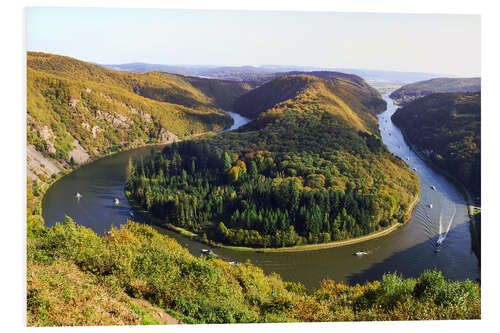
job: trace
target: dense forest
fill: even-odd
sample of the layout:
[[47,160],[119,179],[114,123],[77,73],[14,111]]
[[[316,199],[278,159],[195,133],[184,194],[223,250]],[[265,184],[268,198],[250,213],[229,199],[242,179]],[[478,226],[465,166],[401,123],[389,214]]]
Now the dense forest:
[[[387,151],[377,132],[369,132],[377,125],[372,115],[383,103],[376,103],[372,110],[365,106],[367,115],[364,119],[357,115],[364,110],[353,111],[348,104],[335,94],[331,82],[314,76],[298,75],[280,77],[249,93],[270,96],[266,88],[282,92],[285,96],[276,98],[277,103],[269,107],[252,122],[236,131],[194,141],[181,142],[170,145],[148,162],[140,161],[130,165],[126,192],[131,200],[141,205],[168,223],[191,230],[199,235],[202,240],[257,247],[279,247],[344,239],[364,235],[406,220],[409,208],[419,191],[418,178],[401,160]],[[265,105],[271,105],[261,96],[256,96]],[[296,92],[290,95],[288,86]],[[356,105],[362,105],[363,98]]]
[[403,106],[419,98],[435,93],[442,93],[465,92],[472,93],[481,91],[481,78],[435,78],[429,80],[416,82],[405,85],[394,91],[390,95],[395,104]]
[[392,117],[395,124],[401,128],[411,143],[426,154],[435,164],[455,177],[471,191],[475,196],[479,196],[481,192],[481,93],[441,93],[427,96],[419,99],[396,111]]
[[[172,142],[194,134],[220,130],[233,124],[231,118],[220,109],[230,108],[235,99],[252,88],[249,84],[241,82],[202,79],[157,72],[151,72],[143,74],[118,72],[68,57],[36,52],[27,52],[27,143],[36,151],[28,150],[28,168],[32,179],[44,178],[53,174],[53,170],[48,170],[42,166],[53,163],[57,166],[83,162],[88,158],[96,157],[126,147],[133,147],[151,143],[161,143]],[[39,158],[39,164],[30,163],[30,158]],[[36,152],[41,153],[47,160],[39,156]],[[77,156],[86,156],[81,160]]]

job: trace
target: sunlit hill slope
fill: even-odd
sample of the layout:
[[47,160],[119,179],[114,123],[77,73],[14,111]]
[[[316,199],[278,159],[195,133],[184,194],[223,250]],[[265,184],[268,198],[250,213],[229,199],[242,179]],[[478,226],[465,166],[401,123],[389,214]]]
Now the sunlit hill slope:
[[216,131],[230,125],[233,120],[220,109],[231,107],[234,99],[251,88],[247,83],[213,80],[206,80],[156,72],[142,74],[122,72],[117,72],[68,57],[28,51],[27,62],[28,164],[28,173],[31,178],[43,178],[52,175],[72,163],[84,163],[89,157],[100,156],[114,150],[151,143],[173,142],[190,135],[210,131]]

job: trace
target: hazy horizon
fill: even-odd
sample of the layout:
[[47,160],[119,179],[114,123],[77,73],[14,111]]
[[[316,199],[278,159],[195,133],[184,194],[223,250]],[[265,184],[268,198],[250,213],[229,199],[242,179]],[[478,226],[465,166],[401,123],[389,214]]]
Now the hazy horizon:
[[113,65],[137,63],[171,66],[230,67],[253,66],[307,67],[329,69],[343,69],[424,73],[468,77],[481,77],[480,50],[480,15],[404,14],[379,14],[355,13],[192,10],[117,8],[28,7],[27,12],[27,49],[63,55],[103,65]]
[[[41,50],[27,50],[27,52],[35,52],[50,53],[58,55],[71,57],[81,61],[92,63],[96,65],[107,66],[111,66],[115,65],[117,66],[135,64],[141,64],[155,66],[165,66],[191,68],[220,68],[229,67],[240,68],[249,67],[266,69],[271,67],[292,68],[292,67],[308,69],[312,71],[319,70],[349,70],[381,72],[396,72],[405,73],[445,75],[449,75],[460,76],[449,73],[439,73],[393,70],[366,68],[344,67],[322,67],[310,65],[293,65],[265,64],[260,65],[250,64],[235,65],[215,64],[187,64],[165,63],[152,63],[140,61],[133,61],[122,63],[100,63],[64,54],[48,52]],[[478,75],[474,77],[481,77]],[[465,77],[464,75],[459,77]]]

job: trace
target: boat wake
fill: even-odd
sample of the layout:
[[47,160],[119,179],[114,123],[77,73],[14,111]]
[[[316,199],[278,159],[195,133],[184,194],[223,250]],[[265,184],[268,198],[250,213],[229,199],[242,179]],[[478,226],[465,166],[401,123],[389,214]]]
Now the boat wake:
[[[443,244],[453,223],[457,210],[456,205],[447,198],[443,196],[441,196],[440,204],[436,206],[441,207],[442,210],[434,212],[432,208],[434,206],[430,203],[425,205],[419,205],[416,210],[416,215],[421,222],[427,236],[435,252],[440,252]],[[437,241],[435,239],[437,235]]]

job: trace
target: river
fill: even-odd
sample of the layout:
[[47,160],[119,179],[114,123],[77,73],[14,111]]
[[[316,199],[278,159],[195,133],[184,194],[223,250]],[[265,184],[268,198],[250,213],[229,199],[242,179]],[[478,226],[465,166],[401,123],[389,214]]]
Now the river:
[[[225,260],[243,262],[249,260],[267,273],[276,272],[286,281],[302,281],[310,290],[318,288],[322,279],[327,278],[352,284],[380,279],[385,272],[397,271],[407,277],[416,277],[426,269],[435,268],[441,270],[446,277],[460,280],[480,278],[480,268],[476,257],[471,250],[471,239],[465,200],[454,186],[427,166],[410,150],[398,128],[392,123],[390,118],[397,108],[387,95],[383,95],[389,108],[378,116],[381,136],[389,151],[405,160],[411,169],[415,168],[421,183],[421,198],[409,223],[388,235],[361,243],[342,247],[311,251],[286,253],[271,253],[241,252],[227,249],[215,248],[215,252]],[[65,215],[71,216],[77,223],[91,228],[101,234],[111,227],[125,223],[132,210],[124,193],[125,169],[129,158],[145,158],[154,150],[162,149],[158,146],[141,148],[116,154],[91,163],[62,178],[50,187],[43,200],[43,216],[48,227],[63,219]],[[176,239],[192,253],[197,256],[206,245],[193,241],[169,230],[156,228],[160,231]],[[236,114],[228,112],[236,121],[228,130],[234,130],[249,120]],[[134,220],[155,225],[156,221],[147,214],[142,215],[135,212]],[[369,252],[367,256],[357,257],[352,254],[361,250]],[[75,191],[82,194],[81,200],[74,199]],[[118,206],[113,205],[114,197],[121,201]]]

